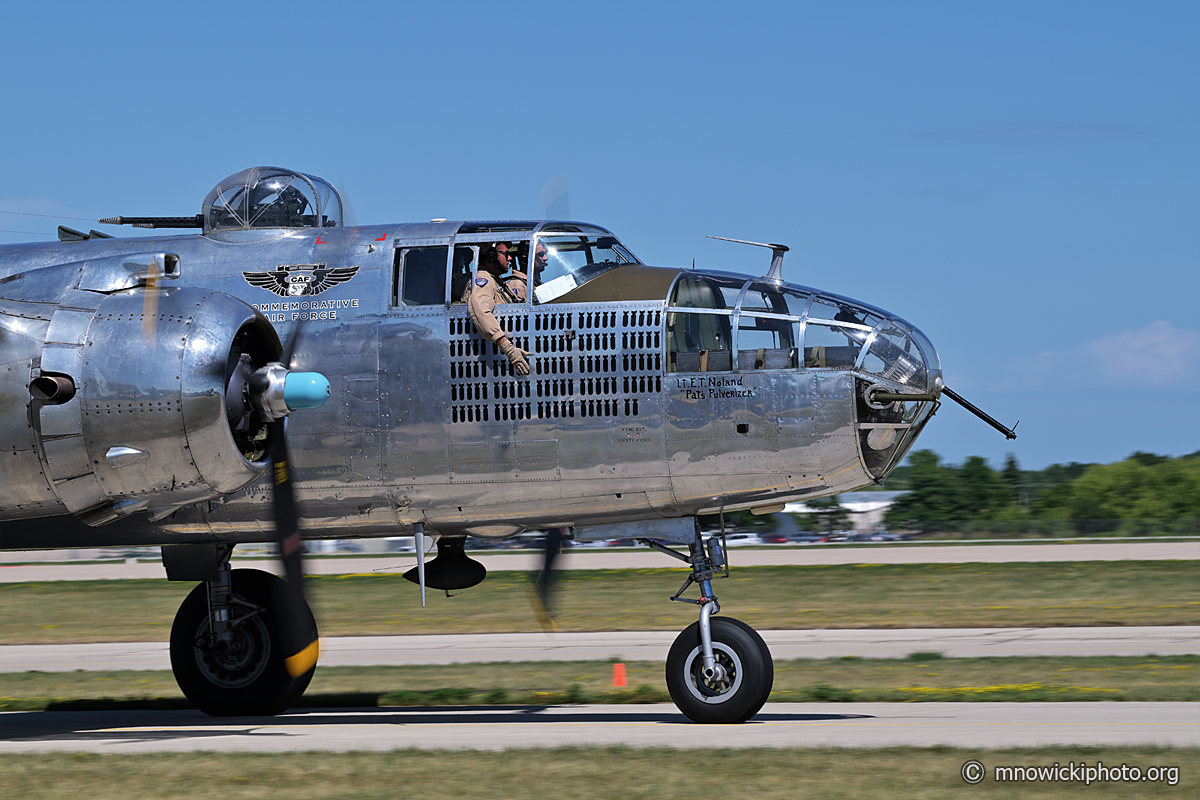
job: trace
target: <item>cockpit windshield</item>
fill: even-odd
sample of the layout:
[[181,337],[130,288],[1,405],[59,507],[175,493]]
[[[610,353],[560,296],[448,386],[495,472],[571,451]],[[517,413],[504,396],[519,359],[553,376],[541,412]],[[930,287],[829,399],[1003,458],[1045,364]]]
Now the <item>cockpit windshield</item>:
[[553,224],[542,228],[535,237],[533,256],[530,261],[534,274],[535,298],[538,303],[549,302],[604,272],[622,266],[641,262],[610,233],[602,229],[580,225]]
[[286,169],[271,167],[254,167],[228,177],[214,188],[205,199],[203,210],[205,231],[283,228],[317,228],[340,227],[342,223],[342,205],[338,193],[323,179]]

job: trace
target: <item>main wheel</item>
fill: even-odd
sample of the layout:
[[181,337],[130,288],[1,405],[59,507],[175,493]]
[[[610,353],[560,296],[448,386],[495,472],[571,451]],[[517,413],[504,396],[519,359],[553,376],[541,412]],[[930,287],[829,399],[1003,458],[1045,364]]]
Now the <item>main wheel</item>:
[[679,634],[669,651],[666,663],[666,681],[670,695],[681,712],[698,723],[741,723],[755,715],[766,701],[773,683],[773,663],[768,649],[758,633],[741,621],[723,617],[712,617],[710,621],[714,659],[722,674],[710,679],[703,675],[703,655],[698,621]]
[[[178,610],[171,630],[170,653],[173,672],[184,695],[200,710],[212,716],[274,715],[286,710],[302,695],[311,680],[315,667],[296,679],[288,674],[279,642],[280,610],[276,598],[288,595],[276,590],[281,578],[259,570],[234,570],[231,575],[233,598],[228,633],[212,644],[211,639],[207,584],[202,583],[195,587]],[[315,622],[307,603],[291,612],[305,615],[305,621],[315,632]]]

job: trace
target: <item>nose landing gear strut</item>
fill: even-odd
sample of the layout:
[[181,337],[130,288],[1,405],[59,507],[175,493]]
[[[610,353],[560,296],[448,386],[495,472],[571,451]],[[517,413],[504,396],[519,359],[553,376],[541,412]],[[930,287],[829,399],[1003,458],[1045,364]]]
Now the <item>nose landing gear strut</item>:
[[[692,603],[700,607],[699,620],[680,633],[669,651],[666,663],[666,679],[669,692],[677,707],[692,720],[703,723],[741,723],[754,716],[767,701],[773,682],[773,659],[762,637],[746,623],[727,617],[713,617],[721,608],[712,587],[712,579],[729,575],[721,536],[703,540],[697,523],[695,537],[689,544],[689,556],[642,538],[641,543],[688,563],[692,568],[683,585],[670,600]],[[698,599],[688,599],[681,596],[694,583],[698,584],[702,596]]]

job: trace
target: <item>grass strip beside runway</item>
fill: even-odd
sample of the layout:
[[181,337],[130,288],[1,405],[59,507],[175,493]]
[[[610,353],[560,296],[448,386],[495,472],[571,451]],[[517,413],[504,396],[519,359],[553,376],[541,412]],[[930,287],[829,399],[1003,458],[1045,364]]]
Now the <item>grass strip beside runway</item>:
[[[932,800],[980,796],[995,798],[1036,798],[1078,794],[1089,798],[1194,796],[1200,774],[1200,750],[1192,748],[1124,747],[1065,747],[991,750],[950,748],[670,750],[609,747],[448,752],[409,750],[386,752],[255,754],[176,753],[148,755],[36,754],[0,755],[0,782],[9,800],[74,797],[158,800],[163,797],[220,797],[226,800],[265,798],[391,798],[409,796],[432,800],[504,800],[508,798],[553,797],[559,800],[655,800],[692,799],[707,786],[713,794],[731,799],[792,800],[802,797],[865,800]],[[1176,785],[1170,785],[1170,769],[1157,782],[996,782],[995,765],[1047,766],[1075,764],[1137,767],[1144,773],[1162,767],[1175,769]],[[988,770],[980,785],[968,785],[962,776],[964,763],[979,760]]]
[[[763,629],[1114,626],[1200,624],[1200,561],[1128,561],[1114,562],[1004,563],[735,567],[729,579],[714,582],[724,613]],[[480,586],[450,596],[431,590],[427,609],[421,609],[417,588],[396,573],[309,577],[309,595],[323,636],[443,633],[533,632],[539,630],[527,598],[531,572],[494,572]],[[175,611],[194,584],[151,580],[0,583],[0,644],[142,641],[167,641]],[[694,605],[668,602],[687,573],[682,568],[622,570],[572,570],[559,573],[557,615],[560,631],[680,630],[697,619]]]
[[[1200,656],[943,658],[934,653],[919,653],[904,659],[801,659],[777,661],[772,702],[1089,701],[1200,701]],[[612,688],[612,661],[521,662],[390,667],[320,667],[298,707],[420,706],[439,705],[552,705],[568,703],[634,703],[669,702],[662,663],[626,662],[629,688]],[[80,672],[66,673],[0,673],[0,711],[58,709],[189,708],[169,671]]]

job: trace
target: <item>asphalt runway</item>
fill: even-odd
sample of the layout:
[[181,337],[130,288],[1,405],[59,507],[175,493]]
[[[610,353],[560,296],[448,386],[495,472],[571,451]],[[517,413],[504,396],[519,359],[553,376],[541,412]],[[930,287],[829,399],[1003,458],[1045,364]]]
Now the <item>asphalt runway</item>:
[[1195,703],[1007,703],[821,704],[770,703],[747,724],[722,726],[693,724],[670,705],[614,705],[337,709],[302,711],[272,718],[212,718],[195,711],[15,712],[0,714],[0,753],[63,751],[111,754],[180,751],[255,752],[386,750],[405,748],[502,750],[512,748],[605,745],[744,748],[749,747],[874,747],[889,746],[1024,747],[1114,745],[1200,746],[1200,714]]
[[[913,652],[938,651],[949,657],[1028,656],[1165,655],[1200,654],[1200,626],[1160,626],[1156,627],[1089,627],[1069,628],[776,630],[760,631],[775,659],[859,657],[870,658],[901,658]],[[550,661],[619,660],[665,662],[667,652],[676,635],[675,631],[624,631],[616,632],[429,635],[360,637],[328,637],[321,639],[321,667],[471,663],[507,661]],[[0,646],[0,673],[36,670],[47,672],[83,670],[170,670],[167,642]]]
[[[933,563],[983,563],[1142,560],[1200,560],[1200,541],[1139,543],[1133,542],[1046,544],[914,545],[899,543],[870,546],[743,548],[730,548],[728,557],[732,569],[742,566],[872,564]],[[82,564],[60,563],[10,563],[26,556],[31,560],[47,556],[42,550],[31,553],[9,552],[3,554],[6,563],[0,563],[0,582],[27,582],[60,580],[161,579],[167,577],[159,560]],[[555,565],[563,569],[681,568],[681,563],[655,551],[607,552],[601,549],[574,548],[566,551]],[[310,574],[348,574],[382,572],[403,572],[416,565],[415,554],[397,554],[366,557],[312,557],[305,560],[305,570]],[[470,553],[490,571],[503,570],[535,571],[540,568],[540,553],[516,550],[510,553]],[[233,565],[278,571],[278,561],[267,559],[241,559],[234,556]]]
[[[109,753],[211,750],[229,752],[388,750],[397,748],[484,749],[614,744],[680,747],[869,747],[903,745],[975,747],[1121,745],[1200,746],[1200,703],[1054,703],[770,704],[745,726],[708,726],[691,723],[671,705],[515,707],[325,709],[297,712],[274,718],[212,718],[195,711],[15,712],[0,714],[0,752],[63,751]],[[1131,655],[1200,652],[1200,629],[1194,627],[1116,628],[765,631],[764,636],[776,658],[841,656],[896,657],[920,650],[938,650],[950,655]],[[673,632],[386,637],[337,637],[323,640],[322,665],[596,659],[663,660]],[[902,546],[733,550],[730,561],[738,565],[1200,559],[1200,542],[1177,543],[1035,544],[976,546]],[[0,647],[0,669],[166,669],[165,644],[131,644]],[[0,582],[165,577],[159,562],[0,566]],[[574,551],[563,557],[565,569],[677,567],[669,558],[651,552]],[[308,559],[306,568],[317,575],[406,570],[416,559],[399,554],[372,558]],[[479,557],[489,569],[537,569],[538,554],[514,553]],[[272,561],[242,563],[270,568]]]

